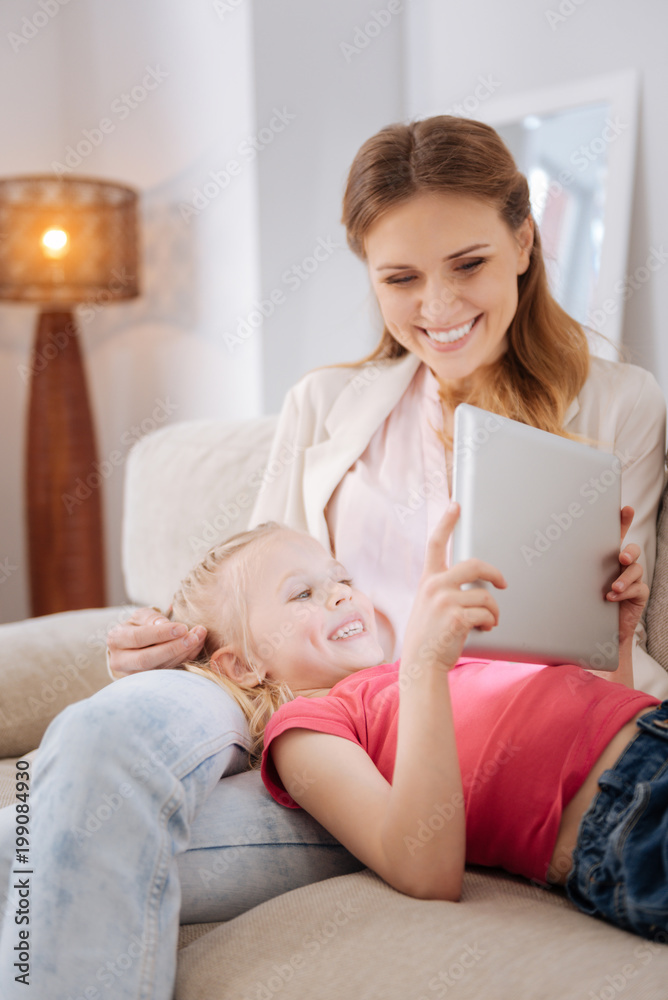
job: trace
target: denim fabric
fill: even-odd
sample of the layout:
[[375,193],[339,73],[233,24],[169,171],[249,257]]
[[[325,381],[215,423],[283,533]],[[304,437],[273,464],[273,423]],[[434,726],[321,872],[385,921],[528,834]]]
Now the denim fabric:
[[612,768],[603,772],[599,779],[599,791],[581,821],[572,867],[566,887],[569,897],[582,911],[605,919],[625,929],[651,939],[668,942],[668,700],[638,720],[638,732]]
[[19,896],[15,886],[14,807],[0,812],[0,858],[2,886],[9,886],[0,946],[0,980],[3,1000],[27,995],[54,1000],[102,1000],[170,1000],[173,988],[179,922],[226,920],[267,899],[307,883],[361,869],[362,865],[305,812],[285,809],[270,798],[256,772],[241,773],[247,759],[242,747],[248,729],[235,702],[211,680],[181,671],[154,671],[115,682],[90,698],[69,707],[51,723],[38,753],[31,786],[30,911],[31,990],[14,980],[19,927],[13,922]]

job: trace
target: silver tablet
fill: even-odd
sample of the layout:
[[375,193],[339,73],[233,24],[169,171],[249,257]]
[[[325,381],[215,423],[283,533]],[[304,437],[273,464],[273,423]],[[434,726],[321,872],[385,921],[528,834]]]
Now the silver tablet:
[[462,508],[452,541],[452,562],[476,556],[500,568],[509,586],[503,591],[482,583],[495,594],[500,613],[498,626],[489,632],[471,630],[463,655],[551,664],[570,662],[597,669],[615,670],[618,662],[618,604],[604,599],[619,572],[621,480],[621,461],[613,454],[554,435],[464,403],[455,409],[453,497]]

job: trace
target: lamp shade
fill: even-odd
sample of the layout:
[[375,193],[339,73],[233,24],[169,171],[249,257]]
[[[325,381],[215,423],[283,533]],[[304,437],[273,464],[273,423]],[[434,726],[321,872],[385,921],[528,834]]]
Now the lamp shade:
[[138,253],[137,194],[131,188],[116,183],[87,178],[46,175],[0,178],[0,299],[53,305],[128,299],[138,295],[137,261]]

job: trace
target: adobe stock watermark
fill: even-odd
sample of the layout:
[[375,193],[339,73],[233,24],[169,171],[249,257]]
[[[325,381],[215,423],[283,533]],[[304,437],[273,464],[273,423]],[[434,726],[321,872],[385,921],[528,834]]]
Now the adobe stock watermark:
[[[337,579],[332,578],[323,586],[312,591],[308,602],[301,602],[296,608],[294,614],[295,621],[284,622],[278,630],[256,637],[255,646],[259,660],[271,663],[275,653],[283,647],[286,641],[294,636],[298,630],[298,626],[305,623],[312,615],[317,613],[335,592],[339,591],[344,584]],[[302,791],[307,788],[309,784],[303,784]]]
[[419,818],[414,836],[406,835],[402,839],[411,857],[434,838],[435,834],[444,828],[465,806],[468,795],[477,794],[485,784],[496,777],[503,766],[520,752],[522,748],[514,745],[509,739],[498,740],[494,754],[474,771],[462,776],[462,792],[454,792],[448,801],[434,804],[432,814],[426,819]]
[[[442,469],[434,469],[427,474],[423,483],[419,486],[410,488],[405,503],[394,503],[393,508],[395,514],[401,524],[420,510],[431,497],[440,497],[447,500],[447,467]],[[474,453],[485,447],[496,432],[504,426],[503,418],[490,412],[485,418],[482,425],[475,428],[472,432],[459,435],[453,447],[453,456],[460,457]]]
[[587,1],[585,0],[561,0],[556,10],[551,9],[544,12],[549,25],[552,31],[555,31],[559,25],[567,21],[576,11],[580,7]]
[[455,103],[447,109],[443,113],[447,115],[470,118],[474,117],[481,104],[496,92],[501,86],[500,81],[496,81],[491,74],[485,77],[479,75],[477,84],[472,93],[468,95],[461,101]]
[[[573,525],[584,514],[585,509],[579,501],[571,501],[564,510],[551,514],[549,523],[542,529],[535,529],[532,544],[521,544],[520,551],[527,566],[531,566],[534,561],[546,553]],[[594,504],[612,487],[617,485],[623,472],[633,460],[633,456],[627,453],[616,454],[613,456],[612,468],[604,470],[599,476],[592,476],[580,487],[579,494],[590,506]]]
[[212,5],[219,19],[223,20],[227,14],[235,12],[246,0],[213,0]]
[[[448,965],[447,969],[439,970],[438,974],[430,979],[427,985],[429,990],[438,997],[444,997],[448,995],[448,991],[464,979],[469,971],[483,958],[487,955],[487,951],[482,949],[476,941],[473,945],[467,944],[464,949],[453,962]],[[428,997],[423,994],[417,1000],[433,1000],[433,996]]]
[[125,91],[112,101],[109,110],[112,117],[106,116],[100,119],[94,128],[82,130],[81,137],[75,144],[66,147],[62,162],[57,160],[51,161],[51,170],[57,175],[61,176],[78,169],[82,164],[104,140],[106,136],[115,132],[119,122],[125,121],[168,77],[168,73],[158,66],[146,66],[143,77],[129,91]]
[[77,845],[81,845],[97,833],[123,806],[126,801],[135,795],[137,785],[145,784],[156,770],[165,763],[172,753],[181,749],[185,742],[184,737],[167,734],[156,748],[137,757],[131,767],[128,777],[136,783],[132,784],[130,780],[121,782],[110,791],[102,793],[96,806],[85,811],[79,824],[69,829]]
[[[223,340],[231,353],[252,337],[254,333],[261,329],[265,319],[271,316],[277,309],[288,301],[288,294],[281,286],[276,286],[263,298],[255,301],[247,314],[237,319],[234,332],[223,332]],[[319,237],[311,252],[299,262],[293,264],[282,273],[281,282],[292,293],[296,292],[343,245],[330,237]]]
[[101,1000],[114,995],[114,993],[108,993],[109,989],[119,985],[119,981],[145,953],[149,945],[149,936],[143,933],[141,937],[133,933],[128,939],[128,944],[124,951],[120,952],[100,965],[95,974],[95,983],[104,985],[105,991],[100,990],[97,985],[91,984],[81,991],[77,991],[77,997],[71,997],[71,1000]]
[[6,583],[14,573],[18,571],[19,567],[10,563],[10,559],[7,555],[0,563],[0,585]]
[[611,675],[609,668],[611,663],[619,656],[619,632],[616,630],[609,634],[609,638],[604,642],[598,641],[595,645],[595,651],[590,656],[588,660],[581,658],[574,665],[580,668],[576,673],[571,672],[567,675],[565,683],[570,693],[575,694],[582,686],[591,682],[596,676],[596,671],[603,670],[605,679],[610,679]]
[[339,42],[339,48],[342,53],[346,63],[350,64],[354,57],[362,53],[382,32],[392,21],[395,16],[404,10],[403,0],[389,0],[386,6],[378,10],[369,11],[369,19],[362,25],[356,25],[351,42]]
[[256,845],[266,834],[266,823],[272,822],[273,809],[262,806],[256,817],[260,825],[251,824],[247,827],[232,840],[230,845],[225,845],[224,851],[213,852],[215,858],[208,868],[198,868],[198,875],[201,883],[207,888],[224,876],[241,860],[243,848]]
[[[106,650],[107,626],[89,634],[86,641],[86,646],[91,652],[78,652],[71,662],[63,664],[59,672],[42,683],[40,687],[28,694],[19,707],[14,707],[11,720],[0,705],[0,725],[14,725],[18,722],[53,717],[53,704],[67,689],[72,683],[81,680],[83,673],[100,663],[100,653]],[[115,623],[119,624],[132,615],[133,608],[128,606],[121,609]],[[98,652],[97,657],[93,654],[96,649]],[[93,693],[92,686],[89,693]]]
[[105,305],[109,301],[117,298],[118,292],[135,283],[135,276],[129,273],[126,268],[111,270],[112,277],[106,288],[101,290],[93,300],[76,307],[74,320],[56,333],[50,333],[47,343],[40,353],[32,355],[30,365],[18,365],[17,369],[24,384],[43,371],[52,360],[64,349],[69,345],[70,341],[77,333],[77,325],[83,327],[89,323]]
[[644,264],[640,265],[615,283],[613,290],[618,297],[605,299],[600,308],[589,311],[585,322],[595,330],[600,330],[604,325],[608,317],[615,315],[620,309],[623,303],[627,302],[634,294],[650,281],[652,275],[662,268],[668,260],[668,254],[661,244],[660,248],[651,247]]
[[600,135],[595,137],[587,143],[583,143],[576,149],[572,151],[569,157],[569,163],[575,168],[575,172],[566,168],[560,171],[557,178],[551,181],[541,196],[537,198],[533,206],[535,212],[541,216],[547,205],[552,199],[561,195],[565,188],[569,187],[576,178],[577,174],[583,172],[605,152],[609,144],[615,141],[628,129],[629,125],[619,120],[618,116],[613,119],[606,117],[604,126]]
[[482,425],[477,426],[471,433],[466,432],[459,435],[455,448],[454,454],[459,457],[469,454],[474,454],[487,445],[495,433],[503,428],[506,418],[490,412],[483,421]]
[[266,464],[258,467],[246,479],[247,490],[241,490],[233,499],[218,503],[219,512],[211,519],[204,522],[202,526],[202,532],[199,536],[191,535],[188,540],[193,552],[197,553],[203,548],[209,548],[220,541],[223,535],[243,513],[251,508],[257,496],[268,486],[272,485],[297,459],[304,452],[304,446],[289,442],[283,445],[278,453],[271,456]]
[[209,171],[209,179],[200,186],[194,189],[189,202],[179,202],[178,209],[182,220],[188,225],[217,198],[231,183],[233,178],[239,176],[246,165],[252,162],[260,152],[273,142],[276,136],[282,132],[297,116],[289,112],[285,106],[281,109],[274,107],[272,116],[267,125],[259,130],[255,135],[249,136],[241,142],[237,148],[237,158],[231,158],[221,169]]
[[283,779],[285,791],[279,793],[278,801],[282,804],[287,806],[291,805],[294,801],[298,802],[300,795],[311,787],[316,783],[315,777],[307,772],[306,768],[300,773],[296,772],[292,772],[287,781]]
[[271,974],[266,978],[256,980],[250,990],[244,993],[243,1000],[273,1000],[297,974],[301,970],[305,968],[309,957],[314,957],[336,937],[341,929],[359,914],[359,907],[350,900],[337,901],[337,906],[330,918],[317,925],[313,930],[302,937],[299,950],[292,954],[288,961],[279,964],[273,962]]
[[[392,702],[410,688],[412,684],[424,676],[426,670],[434,668],[443,657],[452,658],[453,642],[462,641],[471,629],[461,617],[456,617],[452,623],[441,632],[438,637],[422,643],[414,657],[410,660],[402,656],[396,685],[391,683],[379,692],[373,701],[373,710],[377,713],[384,711],[388,702]],[[454,666],[454,659],[450,666]]]
[[359,368],[351,381],[351,385],[354,390],[358,394],[374,383],[379,377],[384,366],[375,362],[368,362]]
[[73,492],[61,494],[61,499],[68,514],[91,497],[94,491],[100,488],[103,482],[111,477],[116,469],[124,463],[128,449],[142,437],[155,430],[178,410],[178,405],[170,401],[168,396],[165,400],[157,398],[152,412],[140,422],[122,433],[120,442],[126,450],[115,449],[101,462],[94,462],[90,471],[84,479],[77,477]]
[[26,45],[39,34],[42,29],[47,26],[60,11],[62,7],[67,5],[71,0],[39,0],[38,9],[34,11],[32,15],[22,17],[20,29],[16,32],[9,32],[7,36],[10,46],[16,54]]
[[406,520],[422,509],[427,501],[433,497],[439,497],[445,500],[448,498],[447,477],[445,470],[435,469],[426,474],[425,480],[421,485],[411,487],[408,492],[405,503],[394,502],[393,510],[400,524],[404,524]]

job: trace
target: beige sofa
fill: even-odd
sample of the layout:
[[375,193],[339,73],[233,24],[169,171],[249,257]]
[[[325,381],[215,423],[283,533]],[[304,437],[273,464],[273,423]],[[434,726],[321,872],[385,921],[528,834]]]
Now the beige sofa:
[[[462,903],[413,900],[391,889],[367,869],[285,893],[225,923],[183,926],[181,935],[176,996],[180,1000],[256,1000],[342,997],[405,1000],[456,996],[457,1000],[579,999],[586,1000],[664,1000],[668,995],[668,945],[651,943],[578,913],[559,891],[547,891],[502,873],[476,869],[467,872]],[[281,466],[264,470],[275,418],[266,418],[238,425],[198,422],[176,425],[152,434],[135,445],[127,464],[123,555],[127,589],[133,603],[167,606],[180,577],[214,540],[244,528],[262,478],[281,475]],[[104,656],[106,628],[130,609],[112,608],[63,614],[0,626],[0,789],[2,805],[12,802],[13,760],[36,748],[50,720],[69,703],[89,695],[108,682]],[[650,653],[668,669],[668,500],[660,517],[657,569],[647,616]],[[668,676],[658,670],[654,692],[668,698]]]

